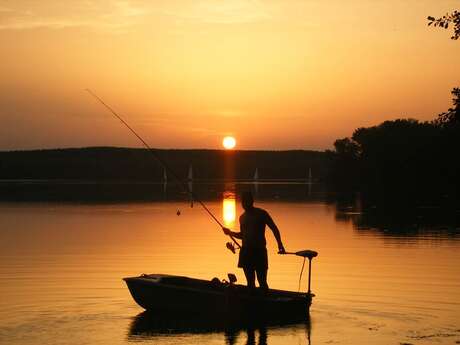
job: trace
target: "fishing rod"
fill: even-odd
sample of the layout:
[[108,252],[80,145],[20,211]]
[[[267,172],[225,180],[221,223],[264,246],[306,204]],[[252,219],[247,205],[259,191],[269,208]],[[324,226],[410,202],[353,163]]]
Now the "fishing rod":
[[[174,171],[148,144],[118,113],[91,90],[89,89],[84,89],[99,102],[108,110],[129,129],[131,133],[135,135],[142,143],[152,155],[162,166],[165,169],[176,179],[182,189],[187,193],[202,206],[202,207],[215,222],[223,229],[224,227],[223,225],[209,209],[186,184],[182,181]],[[235,249],[232,243],[228,242],[226,245],[226,247],[235,254]],[[237,247],[237,248],[241,248],[241,246],[232,235],[228,235]]]

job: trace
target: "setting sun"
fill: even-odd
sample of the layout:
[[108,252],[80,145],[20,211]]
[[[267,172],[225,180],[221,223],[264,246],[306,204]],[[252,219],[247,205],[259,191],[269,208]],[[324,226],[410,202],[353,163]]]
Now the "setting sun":
[[236,145],[236,139],[234,137],[230,136],[227,136],[223,138],[222,144],[225,149],[233,149]]

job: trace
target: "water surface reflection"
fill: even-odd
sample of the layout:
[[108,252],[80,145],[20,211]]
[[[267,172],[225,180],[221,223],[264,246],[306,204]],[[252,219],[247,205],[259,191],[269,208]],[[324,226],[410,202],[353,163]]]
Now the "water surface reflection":
[[[198,318],[183,318],[176,316],[157,315],[153,313],[146,312],[142,312],[135,317],[130,325],[128,333],[128,340],[133,342],[152,341],[160,341],[167,337],[176,336],[177,339],[191,335],[202,334],[214,340],[221,339],[223,344],[228,345],[235,345],[239,344],[252,345],[268,345],[279,344],[279,339],[276,339],[276,333],[289,334],[293,335],[299,340],[301,340],[300,344],[311,344],[311,324],[309,319],[299,323],[274,323],[270,324],[254,322],[250,324],[227,323],[221,320]],[[270,341],[272,333],[274,340]]]
[[347,196],[349,197],[338,197],[332,201],[335,211],[335,219],[339,222],[350,222],[358,234],[367,235],[374,233],[381,236],[404,240],[411,239],[428,239],[432,240],[453,239],[460,239],[460,211],[451,208],[431,207],[421,207],[416,205],[395,200],[394,202],[384,203],[383,202],[377,203],[371,202],[361,195]]
[[223,191],[222,206],[222,212],[224,224],[227,227],[232,228],[235,226],[236,212],[236,196],[234,191],[232,190],[228,190],[224,192]]
[[[31,343],[70,344],[122,345],[135,341],[166,344],[263,344],[276,345],[308,343],[310,327],[303,324],[227,328],[199,327],[145,324],[145,316],[133,317],[142,311],[134,302],[121,278],[146,273],[165,273],[206,279],[225,278],[228,272],[234,272],[241,283],[245,277],[237,267],[237,256],[225,249],[226,240],[221,231],[200,207],[189,208],[188,196],[175,191],[176,186],[169,184],[165,196],[162,185],[138,186],[139,190],[145,193],[146,202],[77,203],[0,203],[0,332],[0,344],[23,345]],[[460,241],[457,212],[453,216],[432,210],[397,207],[368,206],[367,202],[329,200],[314,191],[307,197],[305,184],[270,184],[261,182],[256,204],[270,212],[280,228],[287,250],[312,249],[319,250],[320,255],[313,265],[312,285],[315,296],[310,314],[314,326],[313,343],[370,344],[380,345],[430,341],[447,345],[460,341]],[[237,217],[241,210],[238,200],[241,191],[253,188],[252,184],[210,185],[195,183],[194,188],[214,214],[230,227],[237,227]],[[269,259],[269,284],[275,288],[297,291],[301,262],[297,257],[277,255],[276,244],[271,233],[267,232]],[[68,196],[86,198],[86,189],[97,188],[101,186],[70,186]],[[32,195],[51,194],[49,190],[37,187]],[[101,188],[111,197],[111,188],[125,188],[116,184]],[[126,187],[126,195],[131,196],[132,187]],[[307,287],[304,279],[302,289]]]

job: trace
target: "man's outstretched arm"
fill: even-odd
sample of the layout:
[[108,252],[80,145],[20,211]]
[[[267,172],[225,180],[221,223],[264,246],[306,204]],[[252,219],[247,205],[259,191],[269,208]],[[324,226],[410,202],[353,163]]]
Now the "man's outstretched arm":
[[241,232],[234,232],[229,229],[225,227],[222,227],[223,231],[225,234],[230,236],[230,235],[238,239],[242,239],[242,235]]
[[268,213],[266,213],[266,217],[267,217],[266,223],[273,233],[277,242],[278,246],[279,253],[283,254],[286,252],[285,251],[281,238],[280,232],[278,228],[271,217]]

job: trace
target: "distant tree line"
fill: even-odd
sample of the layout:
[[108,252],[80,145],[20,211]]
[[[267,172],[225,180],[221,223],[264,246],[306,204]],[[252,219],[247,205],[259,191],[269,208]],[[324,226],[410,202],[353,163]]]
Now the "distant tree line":
[[[85,148],[0,152],[0,201],[34,201],[105,202],[171,200],[189,200],[170,172],[166,173],[167,183],[164,183],[164,168],[144,149],[94,147]],[[306,180],[311,168],[314,183],[320,181],[326,176],[330,157],[324,152],[296,150],[290,151],[241,151],[203,150],[154,150],[166,162],[183,182],[187,181],[189,168],[193,166],[193,190],[204,200],[220,199],[222,191],[235,188],[235,184],[227,182],[238,180],[252,180],[256,169],[260,180],[278,180],[283,179]],[[286,189],[288,199],[305,198],[307,191],[306,186],[292,184]],[[258,198],[269,198],[273,196],[280,196],[283,191],[265,186],[258,188]],[[238,188],[255,188],[251,185],[241,184]],[[199,183],[206,180],[206,184]],[[320,187],[316,186],[315,191]]]
[[359,190],[379,200],[409,200],[425,206],[444,204],[448,205],[459,204],[460,196],[459,184],[460,172],[460,161],[459,157],[460,147],[460,89],[456,88],[452,90],[453,100],[453,106],[432,121],[422,122],[412,119],[400,119],[392,121],[386,121],[377,126],[356,129],[350,137],[336,140],[334,144],[334,150],[329,152],[333,161],[329,176],[329,182],[338,190]]
[[[108,181],[113,180],[137,182],[162,182],[164,175],[164,170],[160,163],[145,149],[95,147],[91,148],[60,149],[25,151],[8,151],[0,152],[0,180],[40,179],[45,180],[85,180],[90,181],[101,180]],[[329,158],[324,152],[299,150],[281,151],[234,151],[212,150],[169,150],[159,149],[154,151],[168,164],[181,180],[186,181],[189,167],[193,166],[193,176],[195,180],[231,180],[236,179],[245,180],[252,179],[257,167],[259,179],[307,179],[308,169],[312,170],[313,176],[316,181],[323,179],[327,173]],[[173,182],[173,177],[168,171],[167,178],[169,182]]]

